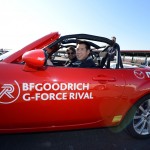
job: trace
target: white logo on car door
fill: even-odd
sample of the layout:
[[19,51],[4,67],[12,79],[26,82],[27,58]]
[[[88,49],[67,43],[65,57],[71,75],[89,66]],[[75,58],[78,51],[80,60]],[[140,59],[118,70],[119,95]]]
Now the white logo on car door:
[[[8,104],[12,103],[17,100],[20,94],[20,89],[19,85],[17,81],[13,81],[15,82],[14,86],[13,84],[3,84],[0,88],[1,92],[0,90],[0,103],[3,104]],[[16,91],[18,92],[15,92],[15,87],[19,89],[17,90]]]
[[2,95],[5,95],[10,98],[14,98],[12,94],[14,91],[14,86],[10,84],[5,84],[0,88],[4,89],[0,92],[0,98],[4,96]]

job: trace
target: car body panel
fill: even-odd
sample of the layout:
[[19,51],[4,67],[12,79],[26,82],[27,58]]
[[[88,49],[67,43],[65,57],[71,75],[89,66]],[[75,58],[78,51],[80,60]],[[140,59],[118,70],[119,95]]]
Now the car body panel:
[[[6,70],[0,75],[5,79],[1,83],[1,87],[5,84],[11,84],[15,87],[16,93],[11,96],[17,97],[19,91],[20,96],[14,102],[13,100],[9,103],[10,99],[9,99],[8,95],[4,95],[0,105],[1,115],[1,128],[10,128],[13,126],[20,128],[31,127],[38,126],[36,127],[43,126],[41,127],[49,126],[72,125],[80,124],[93,123],[99,121],[103,121],[103,119],[108,117],[112,118],[118,102],[121,100],[121,96],[124,90],[125,83],[123,79],[117,78],[118,74],[120,76],[115,70],[105,70],[102,74],[100,70],[93,69],[65,68],[61,67],[59,68],[49,67],[42,71],[36,72],[31,72],[31,73],[23,71],[23,65],[13,64],[7,66],[4,62],[3,66]],[[35,84],[39,84],[39,90],[44,84],[49,83],[53,84],[56,83],[75,83],[81,86],[77,91],[75,86],[71,91],[67,89],[63,91],[56,90],[44,91],[29,90],[25,90],[25,84],[30,86],[34,83]],[[28,100],[30,98],[35,97],[35,93],[52,93],[56,94],[59,93],[58,97],[52,98],[51,99],[43,97],[43,101],[41,98]],[[9,74],[7,73],[11,72],[11,76],[9,79],[5,78],[5,74]],[[117,104],[113,106],[108,107],[112,101]],[[9,115],[7,113],[7,109],[11,110]],[[66,74],[61,74],[58,72],[66,72]],[[112,89],[117,92],[110,93]],[[113,76],[109,77],[108,74],[113,74]],[[112,78],[114,78],[114,81],[109,80]],[[8,71],[7,67],[12,69]],[[15,68],[16,72],[12,73]],[[24,83],[24,92],[23,87],[22,83]],[[17,87],[16,82],[19,86],[19,88]],[[80,90],[85,87],[85,90]],[[78,74],[79,78],[75,75]],[[88,74],[90,70],[91,74]],[[40,77],[40,82],[38,81]],[[2,115],[5,114],[5,117]],[[63,97],[62,92],[64,95]]]

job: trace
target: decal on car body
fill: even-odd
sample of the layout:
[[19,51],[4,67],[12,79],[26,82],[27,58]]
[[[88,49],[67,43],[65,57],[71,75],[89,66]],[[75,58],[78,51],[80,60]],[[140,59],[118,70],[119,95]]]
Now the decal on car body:
[[[0,97],[0,103],[3,104],[8,104],[12,103],[16,101],[20,95],[20,87],[17,81],[13,81],[15,82],[15,86],[11,84],[4,84],[1,86]],[[16,90],[19,91],[15,94],[14,90],[15,92],[15,87],[19,89]]]
[[[17,84],[16,85],[8,84],[4,84],[1,86],[0,93],[0,103],[3,104],[9,104],[15,102],[21,94],[22,98],[21,99],[27,102],[27,101],[36,100],[34,101],[44,100],[42,101],[51,100],[89,100],[93,99],[93,93],[89,91],[90,89],[90,84],[88,83],[22,83],[22,85],[20,87],[17,81],[13,81]],[[18,93],[16,88],[16,87],[18,88]]]
[[144,73],[142,71],[138,70],[134,70],[134,75],[139,79],[144,79],[145,77]]

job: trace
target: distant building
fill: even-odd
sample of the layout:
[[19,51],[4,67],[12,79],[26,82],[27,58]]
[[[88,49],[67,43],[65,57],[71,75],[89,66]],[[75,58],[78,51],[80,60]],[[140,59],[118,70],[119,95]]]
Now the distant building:
[[6,49],[0,48],[0,55],[1,55],[11,50],[12,49]]

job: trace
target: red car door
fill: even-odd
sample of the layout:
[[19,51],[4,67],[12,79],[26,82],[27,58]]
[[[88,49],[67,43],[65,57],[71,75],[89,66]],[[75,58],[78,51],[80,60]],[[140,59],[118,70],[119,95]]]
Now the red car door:
[[101,69],[75,68],[53,67],[47,67],[45,70],[29,72],[23,71],[24,65],[13,64],[7,65],[5,63],[0,65],[2,69],[0,83],[0,129],[19,128],[26,128],[58,126],[75,125],[91,123],[99,122],[114,115],[113,113],[121,99],[125,84],[122,74],[119,69]]

